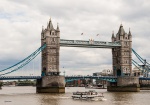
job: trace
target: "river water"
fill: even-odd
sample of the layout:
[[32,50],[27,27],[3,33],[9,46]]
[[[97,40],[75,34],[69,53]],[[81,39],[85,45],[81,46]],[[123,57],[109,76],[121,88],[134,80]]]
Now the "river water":
[[78,100],[74,100],[71,98],[72,92],[81,91],[87,91],[90,89],[86,89],[83,87],[72,87],[66,88],[66,93],[64,94],[36,94],[36,88],[27,86],[28,87],[3,87],[1,91],[0,89],[0,105],[150,105],[150,90],[143,91],[139,92],[107,92],[107,90],[105,89],[94,89],[98,92],[102,92],[107,100],[105,101],[94,101]]

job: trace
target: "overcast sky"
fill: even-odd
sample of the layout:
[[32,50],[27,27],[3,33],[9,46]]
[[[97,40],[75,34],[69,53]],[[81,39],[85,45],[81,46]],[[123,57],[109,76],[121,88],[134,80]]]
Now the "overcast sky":
[[[42,26],[46,27],[50,17],[51,17],[53,25],[56,29],[57,23],[59,23],[61,39],[69,39],[88,40],[91,38],[95,40],[104,41],[111,41],[112,31],[116,34],[118,31],[120,24],[122,23],[126,33],[128,33],[130,27],[133,38],[133,49],[144,58],[150,61],[150,46],[149,42],[150,38],[150,0],[1,0],[0,3],[0,69],[13,65],[26,57],[40,47],[40,35],[42,28]],[[112,69],[112,54],[111,49],[98,49],[76,48],[72,48],[60,47],[60,72],[66,71],[66,75],[90,75],[94,72],[99,72],[105,69]],[[40,55],[34,60],[36,61],[31,62],[32,67],[28,68],[28,70],[34,68],[34,72],[33,70],[32,73],[40,73]],[[29,75],[31,71],[25,71]],[[85,35],[81,35],[82,32]],[[100,36],[96,36],[97,33]],[[135,57],[133,54],[133,60]]]

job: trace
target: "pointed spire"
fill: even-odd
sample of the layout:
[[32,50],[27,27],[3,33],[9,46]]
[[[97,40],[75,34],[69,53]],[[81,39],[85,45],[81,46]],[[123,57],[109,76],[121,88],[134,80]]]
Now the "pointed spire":
[[60,31],[59,28],[58,22],[57,24],[57,29],[55,30]]
[[114,31],[112,31],[112,38],[114,38]]
[[121,23],[118,33],[120,35],[124,35],[125,33],[124,28],[123,30],[123,25]]
[[41,33],[45,32],[44,31],[44,26],[42,26],[42,32]]
[[131,36],[131,32],[129,27],[129,31],[128,35]]
[[44,30],[44,26],[42,26],[42,30]]
[[47,26],[47,29],[51,29],[50,30],[54,29],[53,26],[52,21],[51,23],[51,19],[50,17],[49,22]]
[[123,27],[122,23],[121,21],[120,28],[122,26]]

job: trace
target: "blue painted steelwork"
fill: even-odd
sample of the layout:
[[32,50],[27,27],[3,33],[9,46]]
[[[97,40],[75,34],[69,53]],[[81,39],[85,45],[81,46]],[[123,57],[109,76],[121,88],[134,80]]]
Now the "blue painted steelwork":
[[150,80],[150,77],[139,77],[139,80]]
[[[66,76],[65,79],[66,82],[75,81],[73,80],[87,79],[94,79],[105,80],[111,82],[117,82],[117,77],[105,76],[75,76],[77,77],[71,76]],[[43,77],[39,76],[0,76],[0,80],[11,80],[26,79],[40,79]],[[139,80],[150,80],[150,78],[144,77],[139,77]]]
[[[140,70],[141,66],[142,65],[139,65],[136,61],[132,59],[132,62],[134,66],[136,66],[140,71],[141,69]],[[140,68],[139,69],[139,67],[140,67]]]
[[91,79],[104,80],[111,82],[117,82],[117,77],[111,76],[66,76],[65,78],[67,83],[68,80],[69,82],[75,80],[87,79]]
[[136,51],[132,49],[133,52],[136,56],[143,64],[144,65],[140,65],[134,60],[132,60],[132,62],[139,70],[143,70],[141,71],[146,74],[147,77],[150,71],[150,65],[147,61],[146,63],[146,59],[143,59],[140,55],[136,53]]
[[[109,76],[67,76],[65,77],[66,81],[78,80],[81,79],[94,79],[107,80],[112,81],[117,79],[117,77]],[[37,79],[41,78],[41,76],[0,76],[0,80],[5,80],[18,79],[31,79],[33,78]]]
[[71,47],[79,47],[94,48],[109,48],[120,47],[121,46],[120,42],[112,42],[98,41],[91,40],[87,41],[81,40],[70,40],[60,39],[60,46]]
[[[46,47],[46,44],[45,44],[36,50],[35,52],[32,53],[32,54],[25,58],[26,58],[19,62],[18,63],[12,66],[2,70],[0,70],[0,72],[5,72],[5,73],[0,74],[1,77],[2,75],[10,74],[11,73],[15,71],[16,71],[21,68],[23,67],[31,61]],[[5,72],[6,71],[6,72]]]
[[147,59],[143,59],[140,55],[135,52],[136,51],[132,49],[132,50],[138,59],[145,65],[147,64],[149,67],[150,65],[146,60]]
[[0,76],[0,80],[12,80],[25,79],[40,79],[42,77],[40,76]]
[[65,78],[65,82],[71,82],[77,80],[81,80],[79,79],[68,79],[70,80],[66,79]]
[[144,60],[143,57],[142,59],[140,55],[135,52],[136,51],[132,49],[133,52],[140,61],[144,64]]
[[[111,82],[117,82],[117,77],[111,76],[66,76],[65,78],[67,83],[68,82],[76,80],[87,79],[92,79],[105,80]],[[147,77],[139,77],[139,80],[150,80],[150,76],[149,78]]]

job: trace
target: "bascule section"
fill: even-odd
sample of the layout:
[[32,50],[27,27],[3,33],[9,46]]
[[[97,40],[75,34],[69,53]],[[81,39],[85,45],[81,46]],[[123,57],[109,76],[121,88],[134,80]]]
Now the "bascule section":
[[41,46],[44,45],[46,45],[46,47],[42,52],[41,56],[42,60],[41,74],[42,78],[37,80],[37,93],[64,93],[65,91],[65,80],[64,76],[60,76],[59,73],[59,60],[60,40],[60,32],[58,24],[56,29],[54,29],[51,19],[50,18],[48,25],[47,23],[47,27],[45,30],[42,26],[41,39]]
[[132,76],[132,36],[130,30],[130,28],[128,33],[125,32],[122,23],[119,28],[118,32],[115,37],[114,32],[112,34],[112,42],[120,42],[121,46],[119,47],[112,48],[112,55],[113,65],[112,63],[113,67],[112,66],[113,70],[113,74],[116,78],[117,76],[117,82],[111,83],[110,81],[107,88],[108,91],[126,91],[130,92],[129,91],[133,92],[136,91],[140,91],[139,81],[138,77],[136,77]]

